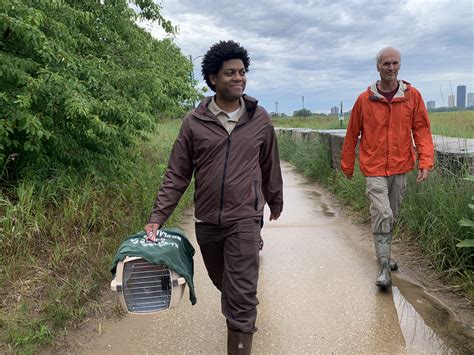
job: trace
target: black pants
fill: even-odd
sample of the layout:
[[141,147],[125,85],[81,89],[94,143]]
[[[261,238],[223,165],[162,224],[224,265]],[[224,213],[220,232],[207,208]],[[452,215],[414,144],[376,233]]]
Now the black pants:
[[253,333],[257,331],[255,325],[257,313],[256,307],[259,303],[256,296],[258,280],[259,260],[259,245],[261,224],[261,217],[240,220],[229,225],[216,225],[205,223],[196,223],[196,235],[207,271],[213,283],[221,292],[221,300],[222,312],[226,318],[228,329],[246,333]]

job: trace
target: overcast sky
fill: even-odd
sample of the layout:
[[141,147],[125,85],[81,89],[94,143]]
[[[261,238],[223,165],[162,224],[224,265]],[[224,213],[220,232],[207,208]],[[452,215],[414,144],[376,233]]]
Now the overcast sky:
[[[379,78],[375,65],[375,55],[382,47],[391,46],[398,48],[402,54],[402,66],[398,78],[408,81],[420,90],[425,100],[435,100],[437,107],[446,106],[451,89],[455,95],[457,85],[467,85],[467,92],[474,92],[474,0],[354,0],[350,1],[330,0],[252,0],[161,0],[162,14],[180,29],[174,40],[185,55],[191,55],[194,59],[194,74],[200,81],[200,86],[205,86],[200,70],[201,57],[211,45],[221,40],[236,40],[249,51],[251,62],[248,76],[246,93],[258,99],[260,104],[268,110],[290,114],[304,106],[312,111],[327,113],[342,100],[345,112],[352,107],[358,94]],[[154,26],[146,26],[158,38],[163,38],[164,34]]]

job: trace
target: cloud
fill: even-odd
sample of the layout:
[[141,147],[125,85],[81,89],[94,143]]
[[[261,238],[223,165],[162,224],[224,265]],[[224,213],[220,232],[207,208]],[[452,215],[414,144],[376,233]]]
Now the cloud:
[[[453,87],[459,84],[467,85],[468,92],[474,91],[474,59],[473,6],[471,0],[396,0],[389,2],[374,0],[343,1],[321,0],[254,1],[212,0],[162,0],[163,15],[181,29],[174,40],[185,55],[191,55],[194,59],[204,54],[212,44],[220,40],[231,39],[238,41],[250,52],[251,64],[246,92],[256,97],[271,112],[275,106],[275,101],[279,101],[279,111],[291,114],[295,110],[301,108],[303,95],[314,112],[327,112],[342,99],[346,108],[350,108],[359,93],[378,77],[375,67],[375,55],[381,47],[392,46],[399,48],[402,53],[402,67],[399,77],[413,83],[422,93],[426,100],[434,100],[441,106],[440,87],[448,93],[450,80]],[[149,29],[157,39],[165,35],[155,25]],[[195,62],[195,77],[200,78],[199,57]]]

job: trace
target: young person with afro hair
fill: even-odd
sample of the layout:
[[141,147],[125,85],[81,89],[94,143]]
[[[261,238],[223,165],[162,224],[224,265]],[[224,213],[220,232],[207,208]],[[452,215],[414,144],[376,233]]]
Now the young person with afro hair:
[[250,354],[253,334],[257,331],[256,322],[258,300],[256,296],[259,271],[259,256],[260,232],[265,203],[270,207],[270,221],[278,219],[283,207],[282,179],[275,133],[268,113],[258,104],[257,100],[245,94],[246,78],[250,63],[248,52],[235,41],[220,41],[212,46],[204,56],[202,63],[202,74],[209,88],[215,92],[215,96],[204,98],[199,105],[185,116],[180,131],[172,149],[167,169],[150,217],[145,229],[151,240],[155,239],[157,231],[170,216],[189,184],[194,173],[195,181],[195,226],[196,236],[209,277],[221,294],[222,311],[226,319],[228,334],[227,350],[229,354]]

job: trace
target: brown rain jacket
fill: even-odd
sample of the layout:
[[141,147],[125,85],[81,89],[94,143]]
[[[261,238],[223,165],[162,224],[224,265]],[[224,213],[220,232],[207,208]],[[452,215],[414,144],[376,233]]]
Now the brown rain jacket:
[[271,212],[279,215],[283,207],[282,179],[275,133],[268,113],[251,97],[243,95],[247,109],[230,135],[220,122],[207,108],[211,98],[204,99],[197,108],[188,113],[184,119],[178,136],[173,146],[167,169],[148,223],[163,224],[171,214],[188,186],[194,173],[195,181],[195,217],[201,221],[214,224],[226,224],[240,219],[263,216],[265,201],[269,205]]
[[[359,149],[359,161],[360,169],[365,176],[387,176],[404,173],[414,169],[417,153],[419,158],[418,169],[432,169],[434,162],[434,150],[428,114],[421,95],[415,88],[405,81],[400,81],[398,91],[390,103],[379,93],[375,83],[359,96],[352,110],[342,152],[341,168],[345,175],[349,176],[353,174],[356,155],[355,150],[360,134],[361,138]],[[413,145],[413,140],[416,147],[416,154]]]

